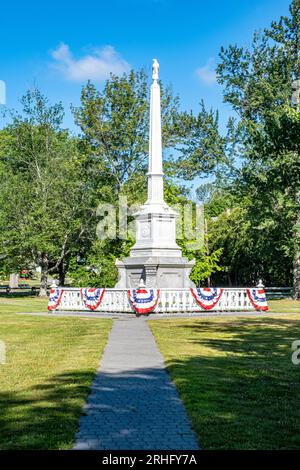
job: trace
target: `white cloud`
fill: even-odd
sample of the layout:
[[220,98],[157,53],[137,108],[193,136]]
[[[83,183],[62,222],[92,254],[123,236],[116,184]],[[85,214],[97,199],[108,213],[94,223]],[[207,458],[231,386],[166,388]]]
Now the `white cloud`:
[[112,46],[106,46],[103,48],[94,49],[92,53],[86,55],[78,59],[74,58],[72,52],[67,44],[62,43],[51,53],[54,63],[52,64],[67,80],[79,82],[90,79],[94,81],[101,81],[107,79],[110,73],[117,75],[127,72],[130,68],[130,65],[123,59],[119,55]]
[[196,69],[196,73],[198,77],[204,84],[209,85],[215,84],[217,81],[215,69],[215,63],[214,58],[210,58],[205,65]]

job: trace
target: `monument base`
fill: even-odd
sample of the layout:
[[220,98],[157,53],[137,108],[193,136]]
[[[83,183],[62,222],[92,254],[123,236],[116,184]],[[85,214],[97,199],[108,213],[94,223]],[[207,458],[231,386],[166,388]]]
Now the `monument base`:
[[180,288],[195,287],[193,283],[189,278],[189,275],[195,263],[195,260],[190,261],[186,258],[182,257],[128,257],[121,261],[116,259],[116,265],[119,272],[119,280],[115,287],[116,288],[137,288],[141,280],[142,279],[147,287],[164,288]]

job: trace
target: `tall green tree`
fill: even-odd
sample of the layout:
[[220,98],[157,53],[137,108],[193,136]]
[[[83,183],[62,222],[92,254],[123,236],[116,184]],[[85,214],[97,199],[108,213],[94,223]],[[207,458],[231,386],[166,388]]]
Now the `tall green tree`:
[[[117,193],[122,190],[133,179],[146,172],[148,154],[149,112],[148,86],[147,77],[144,71],[132,71],[128,74],[124,74],[120,77],[112,75],[106,82],[103,91],[99,92],[91,82],[82,88],[81,99],[81,106],[73,110],[77,125],[81,128],[83,143],[88,147],[94,170],[103,172],[107,177]],[[172,146],[177,138],[175,131],[175,121],[178,114],[179,97],[174,97],[170,88],[161,85],[162,91],[161,105],[162,109],[162,132],[164,149]]]
[[13,271],[28,265],[41,268],[41,282],[40,295],[46,295],[48,273],[58,273],[62,284],[71,254],[78,250],[78,246],[85,238],[89,237],[90,221],[95,215],[89,184],[84,172],[85,158],[78,150],[77,140],[70,137],[66,131],[61,130],[63,111],[61,103],[51,106],[39,90],[35,89],[26,93],[22,99],[23,113],[13,115],[12,123],[3,130],[0,135],[0,247],[0,251]]
[[260,206],[257,201],[254,207],[251,192],[244,196],[233,186],[225,190],[215,190],[210,199],[205,205],[205,213],[208,220],[209,250],[222,249],[220,260],[221,270],[212,276],[215,285],[219,284],[232,286],[239,285],[256,285],[259,279],[263,279],[267,286],[282,286],[290,284],[292,271],[291,233],[281,228],[286,224],[285,220],[287,216],[283,201],[278,200],[274,213],[267,216],[266,211],[262,220],[256,220],[259,218]]
[[[293,0],[290,7],[290,15],[272,23],[270,28],[255,34],[251,48],[245,48],[233,45],[221,50],[220,56],[221,60],[217,70],[219,82],[224,86],[224,100],[232,105],[238,116],[235,135],[239,150],[244,164],[238,176],[238,186],[241,196],[248,194],[252,201],[248,209],[253,224],[261,230],[265,227],[273,227],[273,233],[281,231],[285,234],[286,245],[282,246],[275,246],[283,240],[274,240],[273,251],[270,256],[277,257],[278,250],[287,254],[282,260],[288,262],[292,251],[293,256],[295,297],[300,299],[300,244],[299,225],[300,215],[299,198],[300,182],[299,159],[300,142],[299,111],[292,100],[294,82],[300,78],[300,0]],[[280,217],[276,218],[280,209]]]
[[203,100],[200,104],[200,109],[197,115],[191,112],[183,112],[177,119],[176,128],[179,138],[176,144],[177,158],[173,164],[174,174],[186,180],[192,180],[198,176],[205,176],[215,174],[220,167],[228,163],[228,157],[225,152],[226,148],[226,137],[221,136],[219,129],[219,117],[218,112],[206,109]]
[[[74,109],[76,123],[81,128],[83,140],[88,147],[93,161],[110,179],[115,186],[117,192],[123,188],[125,183],[146,172],[147,166],[149,143],[149,98],[148,94],[149,84],[145,71],[133,71],[120,77],[112,75],[107,81],[102,92],[98,91],[90,81],[82,90],[81,97],[81,106]],[[178,96],[174,96],[170,87],[166,87],[161,82],[162,140],[166,164],[165,168],[167,173],[187,179],[193,178],[196,172],[206,174],[211,173],[215,167],[224,157],[224,151],[225,139],[221,137],[218,131],[218,114],[207,110],[202,102],[198,115],[180,111]]]

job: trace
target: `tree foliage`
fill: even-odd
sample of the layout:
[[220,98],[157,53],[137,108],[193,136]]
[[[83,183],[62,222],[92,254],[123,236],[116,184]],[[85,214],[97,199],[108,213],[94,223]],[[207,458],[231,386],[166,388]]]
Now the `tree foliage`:
[[[280,282],[279,265],[288,266],[289,277],[285,268],[282,269],[281,283],[291,279],[291,257],[295,266],[299,265],[299,200],[300,180],[299,147],[300,140],[299,111],[291,101],[294,81],[300,78],[300,6],[298,0],[294,0],[291,4],[289,17],[283,17],[259,34],[255,34],[251,48],[244,48],[233,45],[221,50],[220,63],[217,70],[219,81],[224,87],[224,100],[231,104],[238,116],[234,131],[235,138],[234,145],[238,147],[239,155],[243,162],[242,168],[236,172],[237,178],[230,189],[239,199],[250,228],[251,238],[254,242],[252,255],[257,267],[261,263],[260,272],[265,279],[271,282]],[[300,272],[294,279],[296,295],[300,296]],[[254,250],[259,254],[259,260],[254,256]],[[244,270],[241,263],[239,271]]]
[[94,214],[90,207],[90,199],[87,182],[83,171],[85,156],[79,153],[76,139],[71,138],[66,131],[60,130],[63,114],[63,109],[60,103],[51,107],[44,96],[37,89],[26,93],[22,100],[23,115],[14,115],[12,124],[0,133],[0,152],[1,164],[0,176],[1,184],[0,199],[1,253],[11,271],[18,270],[27,265],[42,266],[42,283],[41,294],[45,294],[47,285],[47,276],[49,272],[58,272],[64,277],[69,259],[77,245],[88,235],[90,221]]

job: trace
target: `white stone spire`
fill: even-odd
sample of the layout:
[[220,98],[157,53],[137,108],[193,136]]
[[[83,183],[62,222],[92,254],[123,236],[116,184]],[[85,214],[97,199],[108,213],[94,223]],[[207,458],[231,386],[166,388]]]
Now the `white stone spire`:
[[148,186],[148,199],[146,204],[161,204],[165,205],[163,195],[163,178],[162,155],[161,117],[160,92],[160,87],[158,83],[158,78],[159,64],[157,59],[153,59],[152,74],[153,83],[151,87],[150,112],[150,123],[149,146]]
[[165,203],[163,192],[162,138],[161,133],[161,119],[160,88],[158,82],[159,62],[154,58],[152,68],[152,76],[153,82],[151,88],[150,119],[149,149],[148,186],[148,197],[147,201],[134,216],[136,221],[136,241],[130,252],[130,256],[123,261],[115,260],[119,273],[119,279],[116,288],[128,288],[140,286],[142,281],[148,287],[176,287],[181,288],[194,286],[189,278],[189,274],[195,262],[182,257],[182,251],[176,242],[176,221],[177,213]]

